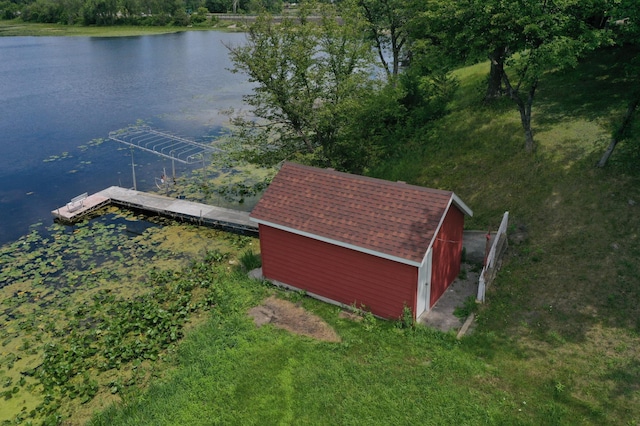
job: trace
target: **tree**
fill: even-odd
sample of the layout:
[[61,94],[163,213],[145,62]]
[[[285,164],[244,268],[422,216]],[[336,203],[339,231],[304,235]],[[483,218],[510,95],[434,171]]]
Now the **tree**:
[[451,55],[453,61],[476,61],[488,57],[490,66],[485,99],[490,100],[506,95],[516,104],[525,135],[525,146],[528,151],[534,151],[534,139],[531,125],[532,107],[541,76],[548,72],[575,66],[583,53],[598,46],[603,41],[605,14],[611,2],[607,0],[542,0],[538,1],[520,0],[509,1],[499,0],[460,0],[455,2],[432,0],[421,6],[421,0],[416,0],[412,21],[409,26],[413,45],[416,40],[427,40],[428,44]]
[[64,18],[65,12],[62,6],[59,2],[51,0],[38,0],[25,7],[24,12],[20,15],[24,20],[45,23],[51,23],[64,22]]
[[[613,133],[610,143],[597,164],[598,167],[605,167],[609,159],[616,147],[618,143],[626,138],[634,117],[640,104],[640,54],[637,54],[626,66],[627,75],[636,82],[629,96],[626,111],[620,124]],[[637,51],[640,50],[640,11],[636,6],[626,3],[613,10],[614,18],[610,24],[617,36],[616,40],[619,45],[625,45]]]
[[10,20],[16,18],[19,14],[19,7],[14,3],[10,1],[2,1],[0,4],[0,19],[5,19]]
[[282,13],[283,4],[281,0],[250,0],[246,6],[247,10],[251,13],[259,13],[265,11],[271,13]]
[[[345,152],[340,132],[349,116],[344,112],[375,85],[368,76],[367,70],[372,61],[369,47],[358,35],[358,28],[351,22],[339,26],[334,7],[330,5],[322,5],[315,9],[310,5],[302,5],[295,16],[284,18],[279,25],[268,15],[261,15],[249,30],[247,44],[240,46],[228,46],[234,72],[244,72],[256,86],[253,93],[245,98],[257,120],[238,118],[239,134],[246,142],[245,153],[251,160],[267,164],[275,164],[287,158],[298,158],[317,165],[328,165],[345,170],[356,171],[364,167],[360,156]],[[320,15],[320,22],[312,22],[309,17],[312,10]]]
[[115,22],[117,17],[118,7],[116,0],[88,0],[84,2],[82,10],[83,20],[85,25],[113,25]]
[[618,143],[626,138],[628,130],[630,126],[635,113],[640,102],[640,90],[636,89],[630,98],[625,114],[620,125],[613,134],[609,145],[596,165],[601,168],[606,166],[608,159],[609,159]]
[[[408,1],[402,0],[352,0],[348,5],[359,13],[364,20],[366,31],[376,50],[381,64],[387,75],[389,82],[398,76],[403,50],[407,41],[407,31],[405,26],[410,10]],[[388,53],[391,53],[391,64],[389,64]]]
[[584,25],[573,13],[575,9],[573,5],[560,2],[545,1],[530,8],[524,26],[522,43],[524,48],[517,55],[513,54],[508,56],[507,63],[512,65],[512,75],[507,71],[503,72],[502,78],[507,94],[517,105],[525,135],[525,147],[528,152],[532,152],[535,147],[531,123],[531,114],[534,97],[540,81],[543,74],[552,70],[559,70],[577,66],[579,58],[587,51],[594,49],[600,45],[601,40],[596,29]]
[[524,29],[522,23],[518,21],[518,12],[513,10],[517,3],[500,0],[459,0],[454,2],[446,0],[413,0],[410,20],[407,25],[410,44],[411,57],[427,50],[440,51],[440,59],[446,61],[449,67],[454,67],[489,59],[490,69],[485,99],[490,100],[504,95],[502,76],[505,62],[509,55],[523,48],[521,35]]
[[231,6],[232,0],[205,0],[205,6],[209,12],[214,13],[225,13],[231,10]]
[[490,69],[485,99],[492,99],[505,94],[516,104],[524,132],[526,150],[532,152],[535,147],[531,123],[533,102],[542,76],[546,73],[577,65],[579,58],[587,51],[595,48],[602,43],[604,31],[601,24],[595,24],[594,15],[602,15],[607,7],[608,0],[541,0],[537,1],[523,0],[462,0],[455,2],[432,0],[424,11],[416,14],[416,18],[426,22],[434,35],[424,35],[432,45],[452,53],[459,60],[477,60],[484,57],[489,59]]

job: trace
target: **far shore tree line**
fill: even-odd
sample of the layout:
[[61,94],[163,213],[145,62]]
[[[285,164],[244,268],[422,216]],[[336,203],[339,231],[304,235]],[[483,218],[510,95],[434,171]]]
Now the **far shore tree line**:
[[47,23],[56,23],[70,25],[95,25],[108,26],[112,25],[175,26],[204,25],[211,22],[209,13],[222,13],[255,14],[266,11],[276,13],[280,12],[286,4],[279,0],[0,0],[0,19],[10,20],[18,18],[26,22]]

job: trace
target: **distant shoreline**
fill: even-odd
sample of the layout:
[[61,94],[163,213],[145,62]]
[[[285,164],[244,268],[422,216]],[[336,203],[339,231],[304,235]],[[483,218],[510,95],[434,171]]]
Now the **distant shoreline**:
[[[18,20],[0,20],[0,37],[19,36],[75,36],[98,37],[123,37],[175,33],[189,31],[244,31],[244,25],[235,26],[233,22],[225,20],[214,26],[193,26],[189,27],[167,26],[122,26],[118,25],[112,26],[86,26],[55,24],[35,23],[25,22]],[[242,20],[242,16],[240,14],[238,22]]]

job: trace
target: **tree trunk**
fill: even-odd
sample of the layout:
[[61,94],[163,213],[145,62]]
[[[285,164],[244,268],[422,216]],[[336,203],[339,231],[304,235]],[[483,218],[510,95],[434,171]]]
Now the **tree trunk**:
[[518,94],[518,100],[516,100],[521,119],[521,123],[524,131],[525,139],[525,150],[530,153],[534,151],[534,143],[533,132],[531,126],[531,104],[522,100]]
[[502,85],[504,70],[504,59],[506,51],[506,47],[497,49],[489,55],[490,65],[490,70],[487,91],[484,100],[489,101],[502,97],[505,92]]
[[531,126],[531,118],[533,99],[537,88],[538,80],[536,79],[532,82],[528,92],[527,99],[523,99],[519,90],[519,86],[514,89],[510,82],[509,78],[506,73],[503,73],[503,81],[504,81],[507,93],[512,100],[516,103],[520,115],[525,137],[525,148],[527,152],[532,153],[535,149],[535,143]]
[[533,133],[531,128],[530,121],[526,124],[527,125],[523,124],[525,132],[525,149],[528,153],[532,153],[535,149],[535,144],[533,136]]
[[629,102],[627,110],[620,127],[614,134],[608,147],[597,164],[596,166],[601,168],[605,166],[609,158],[613,152],[618,142],[624,139],[627,130],[631,122],[636,109],[640,103],[640,91],[637,91]]
[[597,164],[597,167],[604,168],[609,158],[613,152],[616,146],[619,141],[616,137],[612,137],[611,141],[606,151],[605,151]]
[[531,120],[532,106],[535,93],[538,84],[537,80],[531,85],[526,102],[524,104],[524,112],[525,118],[522,122],[525,133],[525,148],[527,152],[531,153],[535,150],[535,146],[533,136],[533,132],[531,126]]

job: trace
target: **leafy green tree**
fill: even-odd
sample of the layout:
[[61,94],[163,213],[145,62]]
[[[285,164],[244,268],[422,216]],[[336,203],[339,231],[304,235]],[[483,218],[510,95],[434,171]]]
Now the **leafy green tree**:
[[410,65],[400,74],[399,82],[404,94],[397,100],[407,111],[408,117],[416,124],[412,126],[419,130],[431,121],[440,117],[446,113],[448,105],[458,87],[458,81],[450,75],[448,66],[439,61],[437,55],[427,54],[423,55],[415,55]]
[[85,25],[112,25],[116,22],[118,10],[118,6],[116,0],[85,0],[82,11],[83,19]]
[[[408,50],[413,63],[416,58],[422,58],[422,62],[432,62],[441,69],[458,67],[466,64],[489,59],[491,66],[489,81],[486,98],[494,98],[502,95],[502,74],[508,51],[518,51],[521,46],[515,43],[515,38],[523,30],[513,23],[507,25],[504,21],[510,17],[505,11],[510,3],[498,0],[461,0],[454,2],[446,0],[414,0],[411,4],[410,20],[406,24],[409,42]],[[511,31],[504,31],[507,26]]]
[[191,22],[195,24],[203,23],[207,21],[208,17],[208,10],[204,7],[199,7],[196,12],[194,12],[191,16]]
[[250,0],[248,3],[247,8],[250,13],[260,13],[265,11],[271,13],[279,13],[283,10],[283,5],[282,0]]
[[[242,11],[246,11],[250,9],[250,0],[205,0],[205,6],[210,12],[215,13],[237,13]],[[262,9],[259,11],[263,11],[266,9]]]
[[[605,31],[593,16],[602,15],[606,9],[608,0],[543,0],[539,1],[521,0],[462,0],[455,2],[432,0],[424,10],[414,13],[416,22],[411,25],[413,38],[424,39],[428,45],[451,53],[455,59],[471,61],[487,57],[491,65],[485,99],[491,99],[505,94],[516,104],[525,136],[526,151],[533,151],[535,146],[531,122],[532,105],[543,73],[575,66],[583,53],[600,45],[604,38]],[[428,28],[421,33],[414,30],[421,25]]]
[[[364,166],[362,157],[357,154],[363,150],[355,149],[351,155],[344,145],[348,142],[340,137],[349,117],[348,110],[374,88],[374,83],[366,72],[372,61],[370,47],[361,39],[356,24],[339,25],[335,10],[331,5],[302,5],[295,16],[285,18],[278,24],[268,15],[261,15],[248,32],[246,45],[228,47],[234,65],[233,72],[245,72],[256,85],[253,93],[245,98],[257,119],[240,119],[236,121],[240,130],[239,135],[246,141],[245,156],[251,160],[266,164],[275,164],[285,159],[295,158],[317,165],[330,165],[341,169],[354,171],[361,170]],[[320,16],[320,23],[309,19],[311,12]]]
[[190,17],[187,13],[184,7],[178,7],[174,8],[170,14],[172,18],[172,23],[177,26],[188,26],[190,23]]
[[61,0],[60,3],[63,9],[62,15],[65,19],[61,22],[68,25],[73,25],[81,22],[82,18],[80,12],[82,8],[82,0]]
[[547,72],[560,70],[576,66],[584,53],[601,45],[604,40],[602,29],[586,25],[581,16],[579,6],[572,2],[554,1],[546,1],[541,3],[526,4],[526,20],[518,20],[523,23],[522,48],[517,54],[508,52],[505,64],[511,65],[512,74],[507,70],[502,73],[502,78],[507,94],[517,106],[525,135],[525,149],[531,153],[535,147],[531,121],[531,114],[534,97],[542,75]]
[[137,0],[119,0],[118,7],[121,17],[119,21],[133,24],[138,22],[141,14],[141,3]]
[[361,15],[365,25],[365,29],[368,37],[372,42],[378,54],[379,60],[387,75],[389,81],[396,78],[399,74],[400,64],[404,52],[404,48],[407,41],[407,33],[406,24],[411,11],[408,1],[404,0],[350,0],[344,3]]
[[331,163],[334,168],[360,172],[367,167],[375,166],[381,159],[391,157],[393,153],[398,151],[405,142],[406,138],[402,137],[402,130],[410,127],[407,122],[409,112],[402,102],[405,92],[399,85],[387,84],[360,99],[345,103],[342,107],[341,113],[347,117],[346,124],[339,129],[340,135],[335,144],[332,151],[336,158],[357,159],[356,163],[360,167],[342,167],[338,160]]
[[209,12],[214,13],[225,13],[230,10],[232,0],[205,0],[205,6]]
[[28,21],[44,23],[50,23],[65,22],[65,12],[61,3],[53,0],[38,0],[25,7],[21,15],[24,21]]
[[20,10],[18,5],[8,0],[3,0],[5,1],[0,1],[0,19],[4,19],[9,20],[13,19],[18,16]]
[[184,8],[185,8],[187,12],[192,13],[196,12],[199,8],[204,7],[204,0],[185,0],[184,3]]

